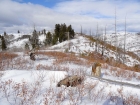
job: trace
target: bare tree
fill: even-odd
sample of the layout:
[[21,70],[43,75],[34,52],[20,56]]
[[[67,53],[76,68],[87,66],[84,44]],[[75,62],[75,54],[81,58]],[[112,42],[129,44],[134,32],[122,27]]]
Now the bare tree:
[[82,24],[81,26],[81,36],[82,34]]
[[96,53],[98,50],[98,22],[97,25],[96,36],[95,49]]
[[123,59],[123,63],[125,63],[125,58],[126,46],[126,15],[125,17],[125,28],[124,41],[124,50],[123,48],[124,54]]
[[104,32],[105,32],[102,39],[102,51],[101,55],[104,56],[104,52],[106,45],[106,26],[108,25],[105,25],[105,29]]
[[116,6],[115,9],[115,37],[116,45],[115,43],[116,49],[116,62],[118,59],[118,50],[117,52],[118,48],[117,50],[118,44],[117,32],[116,27]]

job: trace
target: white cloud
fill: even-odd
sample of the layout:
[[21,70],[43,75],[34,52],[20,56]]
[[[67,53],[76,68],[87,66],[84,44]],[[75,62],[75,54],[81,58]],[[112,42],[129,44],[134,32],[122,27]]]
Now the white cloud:
[[117,30],[123,30],[124,28],[124,21],[126,13],[127,13],[127,23],[128,31],[140,31],[139,29],[140,25],[140,14],[139,3],[133,2],[122,2],[118,1],[116,2],[112,0],[112,2],[110,2],[110,0],[74,0],[68,1],[60,0],[60,2],[56,4],[53,8],[48,8],[44,6],[39,5],[30,3],[24,3],[8,0],[0,0],[0,33],[3,33],[4,31],[9,32],[17,32],[17,30],[26,31],[30,32],[33,30],[33,26],[35,23],[37,30],[48,29],[46,30],[51,30],[53,29],[55,24],[60,23],[66,23],[67,25],[72,24],[73,28],[78,32],[80,32],[80,28],[82,24],[82,26],[84,31],[88,33],[91,28],[95,33],[97,22],[98,22],[100,30],[101,28],[102,30],[107,23],[107,27],[108,31],[113,31],[114,29],[114,20],[115,8],[116,6],[117,23],[118,27]]

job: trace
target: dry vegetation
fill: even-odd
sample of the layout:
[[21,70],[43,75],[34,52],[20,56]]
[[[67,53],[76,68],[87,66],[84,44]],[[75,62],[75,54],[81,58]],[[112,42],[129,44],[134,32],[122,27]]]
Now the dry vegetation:
[[54,63],[54,64],[58,65],[64,63],[73,63],[78,65],[82,65],[85,64],[85,61],[84,61],[78,57],[76,56],[74,56],[76,55],[72,53],[66,54],[68,53],[58,52],[52,51],[54,52],[39,52],[37,53],[43,55],[53,57],[56,59]]
[[[104,85],[100,85],[99,81],[92,81],[92,84],[87,82],[82,83],[84,84],[79,85],[76,87],[67,87],[69,88],[64,87],[54,88],[50,87],[44,90],[40,90],[42,89],[42,85],[44,78],[44,76],[38,76],[38,80],[31,84],[27,83],[24,81],[21,83],[17,83],[12,80],[2,81],[1,78],[4,75],[1,71],[0,76],[0,89],[1,97],[5,98],[9,104],[14,105],[37,105],[43,103],[43,105],[61,105],[66,103],[69,105],[78,105],[82,103],[84,99],[88,99],[91,103],[94,103],[94,105],[98,105],[101,101],[106,100],[114,102],[115,98],[117,101],[116,100],[116,104],[120,102],[119,101],[118,99],[122,100],[124,104],[125,105],[140,105],[140,101],[136,94],[129,93],[125,94],[123,94],[124,90],[123,87],[118,88],[117,92],[112,91],[111,89],[107,92],[106,93],[107,85],[109,84]],[[125,77],[128,79],[135,77],[136,77],[136,75],[133,71],[133,73],[129,74],[125,71],[123,69],[117,70],[117,67],[111,67],[110,69],[108,65],[104,60],[103,62],[102,58],[98,59],[94,59],[96,54],[90,54],[86,56],[81,55],[81,58],[79,58],[73,54],[68,54],[60,52],[38,52],[39,55],[47,56],[55,58],[54,62],[54,66],[47,65],[42,65],[40,64],[36,66],[36,70],[63,70],[69,72],[69,74],[74,74],[81,75],[85,76],[86,74],[83,69],[84,68],[70,69],[70,68],[66,66],[62,66],[59,64],[68,63],[73,63],[79,65],[83,65],[90,66],[93,62],[98,61],[104,64],[101,66],[104,68],[109,68],[109,69],[112,75]],[[19,58],[17,54],[11,54],[7,53],[0,56],[4,60],[1,60],[1,70],[3,70],[7,68],[16,69],[22,70],[23,69],[29,70],[33,68],[33,62],[28,60],[24,57],[20,57]],[[140,81],[140,76],[137,76],[137,80],[138,78]],[[53,79],[51,82],[54,83]],[[40,73],[40,75],[44,75],[42,74]],[[7,55],[4,57],[2,56]]]
[[4,52],[0,52],[0,71],[3,70],[8,67],[12,65],[11,64],[14,58],[15,58],[19,55],[12,53]]
[[[107,63],[113,66],[118,67],[124,69],[130,70],[133,71],[140,72],[140,67],[139,69],[138,65],[136,65],[133,67],[126,66],[126,65],[120,62],[113,62],[113,63],[112,65],[112,61],[109,60],[113,58],[108,58],[104,59],[104,57],[100,56],[102,55],[94,52],[93,53],[88,55],[90,56],[85,58],[87,58],[91,61],[95,61],[95,60],[103,63]],[[106,49],[109,49],[113,51],[116,51],[116,47],[104,42],[104,41],[99,40],[98,43],[102,45],[105,45]],[[138,59],[136,60],[140,61],[140,59],[137,55],[132,52],[128,52],[130,51],[126,52],[125,53],[126,54],[134,59]],[[92,42],[96,42],[96,38],[95,40],[94,38],[90,36],[85,36]],[[119,53],[124,53],[124,52],[122,49],[118,48],[117,49]]]
[[8,59],[10,59],[10,60],[18,56],[17,54],[6,52],[0,52],[0,61]]
[[[106,92],[106,89],[107,85],[102,85],[99,89],[99,85],[100,85],[98,81],[90,83],[85,82],[87,83],[80,85],[79,85],[76,87],[64,87],[54,88],[50,87],[42,91],[41,90],[42,83],[39,81],[37,81],[33,84],[29,84],[23,81],[22,83],[15,83],[14,81],[10,80],[4,82],[0,81],[0,93],[2,93],[2,97],[5,97],[7,101],[9,104],[14,105],[36,105],[40,104],[45,105],[63,105],[67,103],[67,105],[80,105],[83,101],[83,99],[88,99],[92,104],[97,105],[102,101],[105,100],[109,100],[103,104],[108,104],[111,102],[115,102],[113,103],[118,104],[121,102],[125,105],[139,105],[140,103],[139,97],[136,95],[129,92],[127,94],[123,94],[124,90],[123,87],[118,88],[116,92],[115,92],[110,89],[110,91]],[[89,104],[84,104],[87,105]],[[39,97],[39,101],[38,99]]]

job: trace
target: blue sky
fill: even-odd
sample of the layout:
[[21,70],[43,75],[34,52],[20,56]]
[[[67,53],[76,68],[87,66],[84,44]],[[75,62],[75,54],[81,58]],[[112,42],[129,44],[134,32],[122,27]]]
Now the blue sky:
[[[57,3],[67,1],[83,1],[81,0],[12,0],[15,1],[25,3],[31,2],[30,3],[42,5],[50,8],[56,5]],[[110,2],[114,2],[122,4],[129,3],[127,2],[131,3],[135,3],[133,2],[138,3],[140,3],[140,0],[110,0]],[[89,1],[108,1],[106,0],[86,0]]]
[[[58,3],[63,1],[66,1],[66,0],[13,0],[13,1],[21,2],[21,3],[29,3],[29,2],[35,4],[43,5],[44,6],[51,8],[56,5]],[[67,0],[68,1],[68,0]],[[69,1],[70,1],[70,0]]]
[[52,7],[58,2],[60,1],[57,0],[21,0],[24,2],[30,2],[34,4],[37,4],[49,7],[51,8]]
[[89,33],[90,28],[92,31],[92,33],[96,33],[97,22],[99,26],[99,30],[102,31],[106,25],[107,27],[108,33],[114,31],[114,25],[115,9],[116,7],[117,28],[117,32],[123,31],[124,29],[124,24],[125,18],[126,16],[127,24],[127,31],[130,32],[139,32],[140,30],[140,0],[109,0],[0,0],[0,33],[3,33],[4,31],[9,32],[17,32],[17,30],[19,30],[25,32],[32,32],[33,28],[33,24],[34,26],[35,24],[38,31],[44,29],[48,30],[49,31],[53,31],[55,24],[58,24],[65,23],[68,25],[72,25],[76,32],[80,32],[80,27],[82,26],[85,33]]

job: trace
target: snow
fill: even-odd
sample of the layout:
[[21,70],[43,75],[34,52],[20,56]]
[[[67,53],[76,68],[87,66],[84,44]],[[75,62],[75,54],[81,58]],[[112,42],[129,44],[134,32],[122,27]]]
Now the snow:
[[[18,52],[18,57],[11,61],[10,60],[9,66],[6,66],[3,71],[0,71],[0,105],[58,105],[123,105],[127,102],[128,105],[139,105],[140,101],[140,88],[137,88],[125,85],[122,85],[100,80],[91,76],[91,66],[92,65],[85,63],[88,61],[82,58],[78,58],[82,60],[81,61],[85,62],[84,64],[77,64],[73,62],[67,61],[60,63],[59,59],[55,57],[47,55],[42,55],[40,54],[36,55],[36,61],[31,61],[28,55],[26,55],[22,52]],[[102,64],[102,70],[101,68],[102,77],[107,79],[124,82],[131,83],[136,85],[140,85],[139,81],[140,79],[140,73],[126,70],[121,70],[120,68],[116,68],[106,64]],[[63,42],[51,47],[41,51],[45,52],[56,51],[65,52],[65,49],[68,48],[68,44],[70,43],[70,47],[69,51],[77,54],[81,54],[87,52],[91,52],[95,50],[94,46],[90,46],[90,41],[86,38],[82,36],[76,36],[76,38],[72,40]],[[84,76],[84,80],[81,85],[74,87],[64,87],[66,86],[56,87],[57,83],[68,75],[80,75]],[[18,45],[18,46],[22,46],[28,40],[24,40],[20,41],[16,41],[10,47]],[[108,56],[114,56],[113,51],[106,51],[104,52],[108,52]],[[43,41],[44,37],[43,34],[40,38],[41,41]],[[22,63],[13,65],[15,64],[13,63],[18,61]],[[107,67],[104,66],[107,65]]]
[[[126,51],[131,51],[137,54],[137,52],[140,48],[139,43],[140,45],[139,41],[140,39],[140,35],[138,35],[134,33],[126,33],[126,37],[125,36],[124,37],[125,33],[119,33],[115,36],[115,34],[107,34],[106,37],[108,43],[112,43],[112,45],[115,45],[116,43],[115,39],[116,41],[116,36],[117,36],[118,43],[116,44],[120,47],[123,48],[124,46],[124,39],[126,38],[126,43],[125,41],[126,45]],[[140,56],[139,53],[138,55]]]
[[[23,96],[15,96],[15,91],[12,87],[19,83],[23,86],[23,83],[26,87],[27,85],[27,90],[29,95],[32,94],[31,90],[33,90],[35,86],[37,88],[36,92],[37,92],[31,101],[35,102],[34,103],[33,105],[44,105],[44,95],[46,95],[48,102],[49,105],[56,105],[57,99],[61,100],[61,105],[68,105],[72,104],[77,103],[77,105],[93,105],[94,103],[97,105],[116,105],[116,103],[119,105],[123,104],[124,98],[127,98],[129,93],[133,97],[137,96],[138,98],[140,95],[139,90],[140,89],[129,86],[123,86],[118,84],[106,82],[107,81],[101,81],[93,77],[89,76],[91,73],[91,66],[78,65],[73,63],[65,63],[58,65],[59,66],[55,65],[54,66],[55,58],[48,56],[42,55],[40,55],[36,56],[37,60],[35,61],[30,61],[27,56],[24,56],[24,58],[28,59],[27,63],[31,63],[31,65],[33,65],[31,69],[27,70],[26,69],[22,70],[18,69],[8,68],[4,71],[0,71],[3,75],[0,80],[1,84],[0,86],[5,83],[9,81],[12,81],[10,85],[6,85],[9,93],[6,93],[10,95],[6,96],[5,90],[1,90],[5,87],[4,86],[0,88],[1,89],[0,94],[1,97],[0,102],[1,105],[19,105],[22,100]],[[56,86],[58,82],[67,76],[73,74],[73,70],[75,71],[74,75],[75,74],[79,71],[84,73],[85,77],[84,76],[84,81],[81,86],[73,87],[67,87],[63,86],[59,87]],[[125,77],[118,77],[112,73],[110,71],[111,66],[110,65],[107,69],[103,68],[101,69],[102,71],[102,78],[108,78],[108,79],[120,81],[127,82],[134,84],[139,84],[139,80],[134,77],[128,80],[127,81]],[[37,65],[42,65],[51,66],[52,68],[41,69],[37,69]],[[61,67],[62,68],[67,67],[70,69],[67,71],[63,71],[59,70],[60,65]],[[137,77],[140,76],[140,73],[135,73]],[[32,104],[28,101],[24,100],[25,103]],[[16,102],[14,101],[15,97],[17,97],[17,101]],[[18,55],[23,57],[22,53]],[[126,72],[132,72],[126,70]],[[7,97],[8,97],[8,101],[7,102]],[[72,97],[69,96],[72,95]],[[118,93],[121,92],[123,93]],[[25,95],[27,98],[26,94]]]
[[32,80],[37,81],[36,79],[39,79],[35,77],[37,77],[41,75],[41,76],[45,76],[44,79],[44,80],[51,81],[52,78],[53,82],[57,83],[59,81],[63,79],[68,75],[67,72],[63,71],[43,71],[45,70],[35,71],[21,70],[8,70],[3,73],[6,74],[2,77],[3,78],[1,79],[5,81],[10,79],[16,82],[22,82],[20,81],[24,80],[24,82],[28,82],[30,83],[34,81]]
[[[75,38],[69,41],[65,41],[56,45],[52,46],[46,49],[48,50],[52,50],[66,52],[68,51],[71,52],[78,54],[89,54],[91,52],[95,51],[95,43],[91,42],[90,41],[89,39],[83,36],[76,34]],[[126,36],[126,51],[131,51],[135,53],[135,54],[139,56],[139,48],[140,50],[139,44],[139,40],[140,36],[133,33],[127,33]],[[8,47],[10,49],[16,48],[20,48],[24,49],[26,43],[29,43],[28,39],[21,39],[23,40],[18,40],[11,43]],[[132,58],[132,57],[126,54],[126,58],[125,63],[127,66],[134,66],[136,64],[140,64],[140,63],[136,58]],[[112,45],[116,45],[116,38],[115,34],[107,34],[106,37],[107,40],[106,41],[107,43],[111,43]],[[116,59],[116,52],[111,50],[112,49],[105,49],[104,51],[104,55],[108,57]],[[125,46],[123,46],[124,42],[124,33],[117,33],[118,39],[117,37],[118,41],[117,45],[122,48]],[[44,34],[40,34],[42,35],[39,35],[39,42],[43,44],[43,43],[45,39],[45,35]],[[17,36],[21,36],[21,33],[17,34],[13,34],[15,37],[15,39],[19,37]],[[102,47],[99,43],[99,53],[102,53]],[[31,35],[31,34],[32,33],[28,34]],[[70,49],[69,47],[70,45]]]
[[8,47],[10,48],[14,48],[15,47],[20,48],[22,45],[22,48],[24,48],[26,43],[28,42],[28,39],[24,39],[22,40],[18,40],[11,43]]
[[42,42],[45,40],[46,36],[43,34],[39,36],[39,41]]

